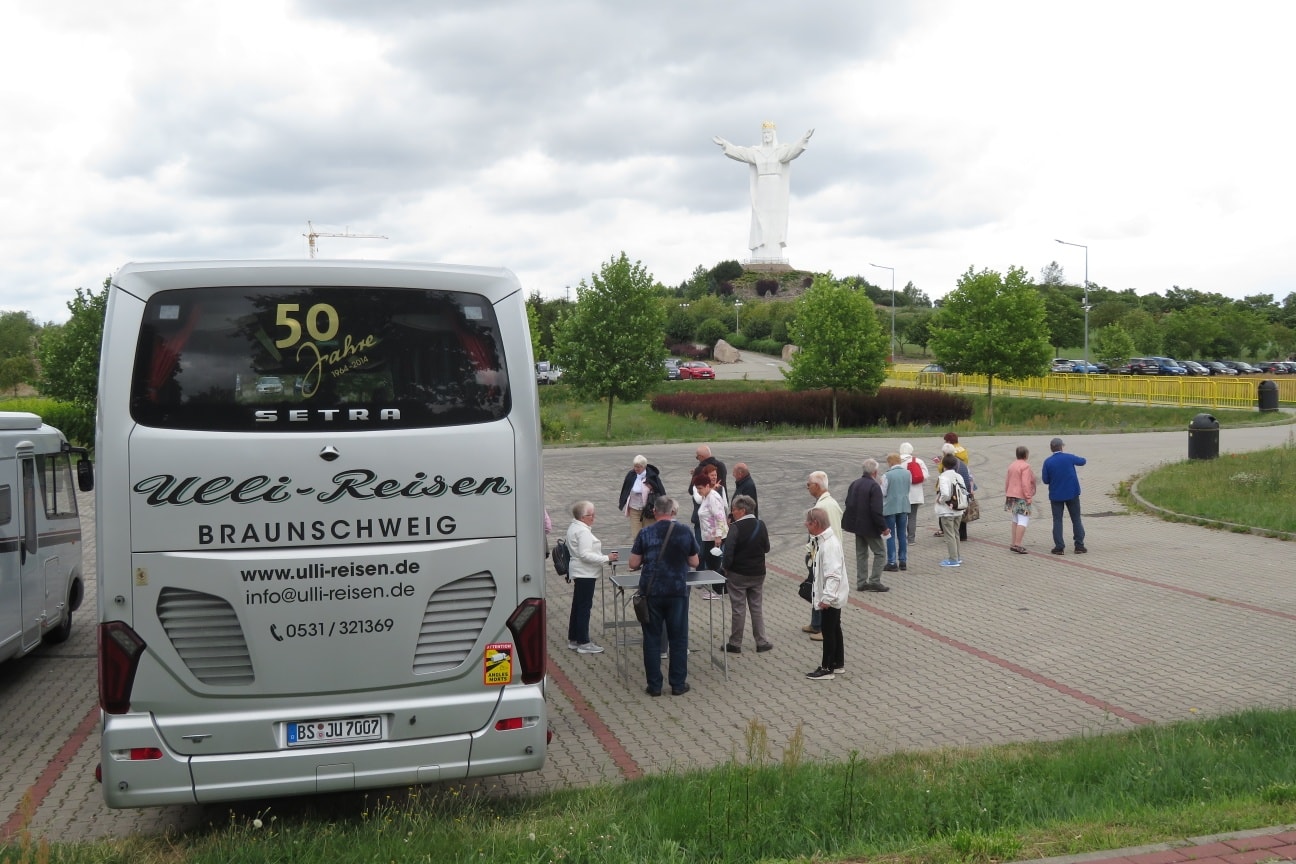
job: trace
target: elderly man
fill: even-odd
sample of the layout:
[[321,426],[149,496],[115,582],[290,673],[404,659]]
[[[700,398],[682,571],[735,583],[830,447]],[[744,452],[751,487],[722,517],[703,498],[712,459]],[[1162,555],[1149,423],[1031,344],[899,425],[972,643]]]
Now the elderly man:
[[[889,587],[880,582],[886,551],[885,539],[890,535],[884,514],[884,495],[877,478],[879,464],[874,458],[864,459],[861,477],[852,482],[847,492],[845,509],[841,525],[856,536],[855,550],[857,574],[857,590],[883,592],[890,591]],[[874,558],[869,568],[868,556],[871,551]]]
[[[814,506],[825,511],[829,519],[829,524],[834,530],[840,542],[843,511],[842,507],[829,493],[828,478],[825,472],[816,470],[809,475],[806,484],[808,492],[815,501]],[[822,641],[821,610],[812,604],[812,612],[810,624],[801,628],[810,635],[812,641]]]
[[845,672],[844,663],[844,642],[841,624],[841,613],[849,597],[849,580],[846,573],[844,553],[839,538],[829,524],[829,514],[817,506],[806,513],[806,527],[811,537],[811,564],[813,573],[812,604],[822,613],[823,645],[820,665],[805,676],[812,680],[830,680]]
[[733,469],[733,476],[735,480],[734,499],[741,495],[746,495],[752,499],[754,508],[751,512],[751,515],[758,517],[758,500],[756,485],[746,463],[738,462]]
[[667,496],[659,496],[653,504],[657,522],[641,531],[634,541],[629,561],[630,571],[640,571],[639,591],[648,598],[650,623],[643,628],[643,655],[646,678],[646,694],[656,697],[662,695],[663,681],[661,667],[661,637],[664,626],[670,648],[669,653],[668,682],[673,695],[682,695],[690,690],[687,677],[689,591],[686,581],[689,569],[699,567],[699,547],[692,533],[673,521],[677,511],[676,503]]

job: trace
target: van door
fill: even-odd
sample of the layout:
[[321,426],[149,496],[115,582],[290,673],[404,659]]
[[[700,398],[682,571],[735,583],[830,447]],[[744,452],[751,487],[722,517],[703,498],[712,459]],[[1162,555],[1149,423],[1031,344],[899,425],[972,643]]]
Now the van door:
[[36,464],[33,456],[21,456],[20,460],[21,472],[21,484],[19,506],[19,525],[21,533],[19,540],[19,586],[23,651],[31,649],[40,641],[45,610],[44,571],[38,556],[38,510]]

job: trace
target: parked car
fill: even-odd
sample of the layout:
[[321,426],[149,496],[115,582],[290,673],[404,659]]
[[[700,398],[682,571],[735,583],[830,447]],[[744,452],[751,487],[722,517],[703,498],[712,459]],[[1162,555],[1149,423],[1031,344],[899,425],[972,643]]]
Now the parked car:
[[956,383],[957,375],[947,372],[941,364],[932,363],[923,367],[916,375],[916,384],[938,385],[946,383]]
[[1072,367],[1070,371],[1074,373],[1085,374],[1095,374],[1100,372],[1100,367],[1092,363],[1088,363],[1083,360],[1077,360],[1072,362]]
[[1219,361],[1202,361],[1200,364],[1207,368],[1210,374],[1216,376],[1234,376],[1238,374],[1236,370]]
[[1208,376],[1212,373],[1204,366],[1194,361],[1185,360],[1179,362],[1188,370],[1188,374],[1192,376]]
[[1116,370],[1118,374],[1155,374],[1145,372],[1145,367],[1149,366],[1151,361],[1146,358],[1134,357],[1121,366]]
[[1288,374],[1288,369],[1287,364],[1283,361],[1265,361],[1255,365],[1261,372],[1267,374]]
[[665,376],[667,380],[680,380],[681,376],[679,365],[679,361],[674,359],[665,359],[664,364]]
[[1187,369],[1172,358],[1166,357],[1152,357],[1148,358],[1152,365],[1152,370],[1146,374],[1171,375],[1187,375]]
[[679,364],[679,373],[681,379],[715,379],[715,374],[714,370],[710,365],[704,361],[687,361]]
[[1229,367],[1235,370],[1236,374],[1242,375],[1251,374],[1255,374],[1259,371],[1249,364],[1242,361],[1226,360],[1221,360],[1220,362]]
[[255,387],[255,392],[259,395],[281,395],[284,391],[283,383],[281,378],[277,376],[263,376],[257,379]]
[[1056,373],[1064,373],[1073,371],[1073,361],[1061,358],[1056,358],[1051,362],[1050,371]]
[[535,364],[536,372],[536,380],[538,385],[543,385],[557,383],[562,375],[562,370],[547,361],[540,361]]

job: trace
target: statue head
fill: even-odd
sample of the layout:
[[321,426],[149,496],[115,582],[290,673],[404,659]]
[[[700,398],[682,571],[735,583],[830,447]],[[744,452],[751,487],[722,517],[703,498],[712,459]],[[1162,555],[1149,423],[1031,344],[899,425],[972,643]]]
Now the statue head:
[[777,144],[776,125],[771,121],[766,121],[762,124],[761,131],[762,139],[762,144],[767,146]]

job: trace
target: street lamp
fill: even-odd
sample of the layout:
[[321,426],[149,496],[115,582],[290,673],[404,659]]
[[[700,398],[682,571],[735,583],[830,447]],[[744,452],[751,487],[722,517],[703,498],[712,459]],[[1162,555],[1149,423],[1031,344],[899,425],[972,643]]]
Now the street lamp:
[[735,334],[739,333],[739,309],[745,304],[740,300],[735,300],[734,304],[735,312]]
[[1087,372],[1089,365],[1089,315],[1090,305],[1088,299],[1088,246],[1081,244],[1056,239],[1057,243],[1076,247],[1084,249],[1084,257],[1085,261],[1084,272],[1083,300],[1084,320],[1084,359]]
[[895,272],[894,268],[883,265],[879,265],[870,263],[870,266],[882,269],[888,269],[891,273],[891,334],[890,355],[894,363],[894,354],[896,338],[895,333]]

